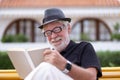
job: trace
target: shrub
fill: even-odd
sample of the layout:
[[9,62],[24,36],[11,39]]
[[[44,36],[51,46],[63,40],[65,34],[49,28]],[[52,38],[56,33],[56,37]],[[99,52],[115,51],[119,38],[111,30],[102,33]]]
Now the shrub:
[[115,67],[120,66],[120,51],[104,51],[106,52],[102,51],[98,51],[97,54],[100,60],[101,66],[104,67]]
[[14,69],[14,68],[7,54],[7,52],[0,51],[0,69]]
[[113,40],[120,40],[120,33],[113,33],[115,34],[111,34],[112,41]]
[[[101,66],[104,67],[115,67],[120,66],[120,51],[99,51],[98,50],[97,55],[100,60]],[[5,52],[1,51],[0,52],[0,69],[14,69],[14,67],[11,62],[7,54],[7,52],[3,51]]]
[[118,40],[119,42],[120,38],[120,31],[119,33],[120,27],[120,23],[117,22],[114,26],[114,31],[111,35],[111,39],[114,40]]
[[21,34],[17,34],[19,35],[7,35],[2,38],[2,42],[27,42],[28,40],[28,39],[25,35]]
[[91,40],[87,34],[88,33],[82,33],[81,36],[81,40],[87,41],[91,41]]

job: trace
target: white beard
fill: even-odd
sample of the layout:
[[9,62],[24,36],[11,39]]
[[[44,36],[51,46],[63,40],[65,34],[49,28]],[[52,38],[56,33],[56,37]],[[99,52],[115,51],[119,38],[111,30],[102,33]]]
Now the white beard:
[[67,37],[67,38],[63,40],[61,37],[58,37],[54,40],[53,41],[57,40],[56,41],[60,39],[62,40],[62,43],[60,45],[56,46],[55,46],[51,43],[50,43],[54,49],[55,49],[60,52],[64,50],[66,48],[70,41],[69,37]]

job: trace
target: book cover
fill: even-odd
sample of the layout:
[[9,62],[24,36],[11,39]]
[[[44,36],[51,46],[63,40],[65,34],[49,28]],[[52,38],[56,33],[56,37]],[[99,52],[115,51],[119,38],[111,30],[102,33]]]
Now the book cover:
[[15,48],[11,48],[13,49],[8,49],[8,55],[10,59],[13,64],[13,65],[15,68],[21,79],[22,78],[23,79],[36,67],[43,61],[43,54],[42,54],[45,49],[48,49],[46,48],[41,49],[39,48],[29,49]]

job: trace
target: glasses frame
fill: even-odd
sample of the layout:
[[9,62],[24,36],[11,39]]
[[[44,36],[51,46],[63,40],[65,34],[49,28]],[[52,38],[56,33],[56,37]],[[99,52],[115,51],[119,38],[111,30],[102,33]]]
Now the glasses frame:
[[[52,32],[56,34],[56,33],[60,33],[65,27],[65,25],[61,25],[63,26],[58,26],[52,29],[53,30],[48,30],[44,32],[43,33],[45,37],[53,35],[52,34]],[[58,29],[60,30],[57,30]],[[48,34],[48,32],[49,32],[49,33]]]

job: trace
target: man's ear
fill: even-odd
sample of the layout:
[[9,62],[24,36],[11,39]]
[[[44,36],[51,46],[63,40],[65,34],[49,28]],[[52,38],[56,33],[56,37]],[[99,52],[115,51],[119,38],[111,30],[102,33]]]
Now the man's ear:
[[71,26],[72,25],[68,24],[68,32],[70,35],[71,31]]

